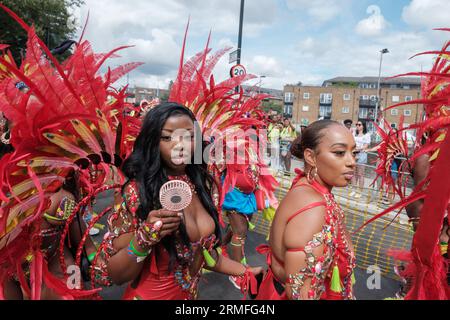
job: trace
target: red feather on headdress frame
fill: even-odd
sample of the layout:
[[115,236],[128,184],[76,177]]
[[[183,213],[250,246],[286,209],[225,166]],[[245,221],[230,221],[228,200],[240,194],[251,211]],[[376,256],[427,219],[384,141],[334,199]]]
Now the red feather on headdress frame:
[[[420,199],[425,200],[420,215],[420,220],[417,230],[414,235],[411,252],[407,254],[400,252],[393,252],[393,255],[402,260],[406,259],[410,262],[403,275],[412,277],[413,284],[405,299],[450,299],[450,289],[447,283],[447,267],[440,253],[438,245],[439,237],[445,213],[449,208],[450,196],[450,171],[448,167],[450,156],[450,112],[449,108],[450,94],[450,61],[448,48],[450,47],[450,42],[446,42],[441,51],[428,51],[416,55],[432,54],[436,56],[431,71],[427,72],[413,72],[395,76],[422,76],[422,98],[393,105],[385,109],[387,110],[398,106],[424,104],[424,119],[405,128],[400,128],[399,132],[409,129],[416,129],[416,148],[405,164],[413,166],[415,160],[422,155],[429,154],[429,172],[423,181],[415,187],[409,196],[403,195],[399,186],[396,190],[401,195],[401,200],[366,222],[360,229],[369,223],[394,210],[400,210],[409,204]],[[383,139],[380,156],[380,166],[388,164],[393,155],[406,146],[405,138],[384,131],[378,127],[380,133]],[[378,167],[377,173],[386,176],[387,169]],[[450,31],[447,27],[434,30]],[[386,179],[385,182],[393,183]]]
[[[263,112],[259,108],[262,101],[271,95],[254,93],[246,96],[241,86],[245,82],[256,77],[254,75],[248,74],[231,78],[216,84],[212,72],[219,59],[232,48],[224,48],[210,55],[211,51],[209,47],[211,33],[207,41],[205,49],[184,62],[184,54],[189,23],[188,23],[184,38],[178,74],[170,92],[169,101],[177,102],[189,108],[194,114],[200,126],[204,139],[212,144],[210,159],[225,159],[231,151],[234,162],[230,163],[213,161],[210,167],[219,182],[221,173],[226,167],[226,175],[220,194],[219,210],[226,193],[235,186],[237,173],[249,165],[258,166],[260,171],[259,188],[263,190],[267,198],[275,205],[276,200],[273,194],[278,183],[270,173],[262,158],[260,151],[266,143],[266,135],[263,130],[266,125],[263,121],[264,117]],[[258,142],[256,148],[254,142],[256,133]],[[238,152],[238,146],[243,147],[243,152]],[[236,92],[236,87],[240,89]]]
[[[66,299],[86,297],[95,294],[98,290],[85,291],[80,289],[67,289],[66,279],[59,279],[50,274],[40,249],[40,230],[43,212],[47,209],[51,195],[55,193],[55,183],[61,185],[71,169],[77,169],[85,198],[80,202],[85,205],[99,192],[116,185],[101,188],[112,172],[119,175],[115,179],[119,181],[123,179],[116,167],[120,166],[122,160],[131,152],[132,144],[129,138],[139,130],[139,123],[124,114],[126,87],[118,91],[111,86],[121,77],[141,64],[131,63],[108,70],[104,76],[99,74],[99,69],[106,60],[125,47],[118,48],[106,54],[94,54],[88,41],[79,41],[72,55],[62,64],[58,63],[49,50],[36,34],[34,28],[30,27],[8,8],[0,4],[1,8],[13,17],[28,33],[26,57],[19,69],[8,55],[0,57],[0,105],[0,109],[12,123],[11,136],[14,152],[4,156],[0,164],[0,197],[2,201],[0,209],[0,275],[16,274],[24,290],[29,293],[31,299],[39,299],[41,284],[45,284]],[[30,260],[30,289],[23,276],[22,263],[27,256]],[[15,85],[20,80],[29,88],[24,92],[18,90]],[[81,207],[80,203],[68,218],[70,222]],[[92,180],[92,169],[98,170],[101,174]],[[63,236],[60,245],[61,256],[65,240]],[[122,129],[118,136],[117,128],[120,122]],[[65,236],[70,223],[66,223],[64,232]],[[65,273],[64,258],[60,266]],[[77,261],[81,252],[81,246],[77,251]],[[0,281],[0,292],[4,282]]]

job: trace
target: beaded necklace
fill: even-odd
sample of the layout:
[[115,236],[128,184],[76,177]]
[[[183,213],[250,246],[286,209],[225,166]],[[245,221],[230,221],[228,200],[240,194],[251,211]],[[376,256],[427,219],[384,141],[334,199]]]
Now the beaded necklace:
[[195,185],[191,182],[190,178],[185,174],[181,175],[170,175],[168,176],[169,180],[180,180],[186,182],[189,186],[193,194],[196,194],[196,189]]

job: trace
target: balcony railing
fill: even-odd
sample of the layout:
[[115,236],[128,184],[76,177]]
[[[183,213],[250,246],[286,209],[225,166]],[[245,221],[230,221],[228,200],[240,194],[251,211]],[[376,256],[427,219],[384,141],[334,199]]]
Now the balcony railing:
[[320,98],[319,104],[320,103],[322,105],[331,105],[332,103],[332,99]]
[[375,118],[373,113],[369,114],[359,114],[358,116],[360,120],[369,120],[373,121]]
[[376,100],[368,99],[360,99],[359,102],[359,106],[374,107],[376,106]]
[[331,119],[331,112],[319,112],[319,118],[321,118],[321,117],[325,119]]

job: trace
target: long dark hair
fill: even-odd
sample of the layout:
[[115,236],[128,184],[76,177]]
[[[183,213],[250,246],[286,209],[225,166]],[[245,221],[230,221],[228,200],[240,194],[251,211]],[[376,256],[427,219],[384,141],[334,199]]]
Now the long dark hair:
[[[365,134],[367,133],[367,125],[366,121],[360,120],[362,121],[357,121],[362,123],[363,131],[362,133]],[[356,131],[359,132],[356,134],[359,134],[360,133],[357,127]]]
[[[128,179],[127,183],[132,180],[136,181],[139,191],[140,204],[137,211],[137,216],[142,220],[146,219],[150,211],[160,209],[161,205],[159,199],[159,191],[162,185],[168,181],[168,175],[161,159],[160,150],[160,142],[162,129],[169,117],[185,115],[189,117],[197,128],[196,132],[201,132],[199,128],[194,115],[189,109],[179,104],[170,102],[165,102],[155,107],[148,112],[145,117],[139,134],[135,142],[133,152],[125,161],[123,165],[123,171]],[[218,214],[212,199],[212,188],[214,184],[214,180],[207,170],[207,166],[202,157],[201,164],[195,164],[192,156],[191,164],[187,164],[185,171],[190,180],[195,186],[197,194],[202,204],[215,223],[215,234],[218,240],[222,237],[218,221]],[[161,241],[164,246],[170,255],[170,259],[169,270],[171,270],[176,258],[175,238],[172,236],[167,236]],[[181,237],[185,245],[189,245],[190,243],[184,224],[180,224],[180,231]],[[202,141],[202,154],[207,145]]]

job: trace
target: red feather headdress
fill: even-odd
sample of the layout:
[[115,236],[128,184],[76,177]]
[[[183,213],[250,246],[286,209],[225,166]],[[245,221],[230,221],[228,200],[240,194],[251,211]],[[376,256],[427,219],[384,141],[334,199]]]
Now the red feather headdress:
[[[405,128],[400,128],[395,134],[391,130],[385,131],[378,127],[379,132],[383,139],[380,149],[380,164],[376,172],[383,177],[383,182],[392,185],[393,181],[388,177],[393,157],[399,153],[405,153],[406,142],[402,132],[407,129],[417,129],[417,135],[416,148],[405,164],[412,166],[416,159],[425,154],[430,155],[430,168],[426,177],[420,184],[416,186],[409,196],[405,196],[400,185],[395,186],[395,190],[400,194],[401,200],[368,221],[361,228],[389,212],[397,209],[402,210],[406,205],[423,198],[424,204],[420,213],[420,221],[414,236],[410,254],[396,253],[397,257],[407,257],[410,262],[404,274],[413,277],[413,286],[405,299],[450,299],[450,289],[447,283],[447,267],[438,247],[439,236],[445,214],[448,209],[450,198],[450,172],[449,168],[450,150],[450,136],[449,132],[450,122],[450,67],[449,50],[450,42],[447,42],[440,51],[430,51],[419,54],[431,54],[436,55],[432,69],[428,72],[414,72],[395,76],[422,76],[422,98],[393,105],[386,109],[411,104],[423,104],[425,115],[424,119]],[[450,29],[438,29],[436,30],[450,31]]]
[[[128,117],[122,112],[125,106],[126,88],[118,91],[111,86],[121,77],[141,64],[131,63],[107,71],[105,75],[99,74],[99,70],[106,60],[125,47],[118,48],[106,54],[94,54],[88,41],[80,41],[71,56],[62,64],[58,62],[35,32],[34,28],[27,25],[12,11],[0,4],[1,8],[13,17],[28,33],[26,56],[19,69],[8,53],[0,58],[0,109],[11,122],[11,141],[15,151],[4,156],[0,164],[0,197],[2,201],[0,209],[0,275],[17,274],[22,286],[29,294],[31,299],[39,299],[42,282],[66,299],[90,296],[98,290],[67,289],[66,279],[59,279],[50,274],[40,248],[40,232],[42,217],[57,186],[62,184],[70,170],[76,169],[86,198],[80,202],[86,206],[94,195],[105,188],[101,188],[112,173],[118,174],[117,181],[123,178],[115,168],[130,153],[133,143],[132,138],[140,128],[139,120]],[[62,271],[66,271],[63,254],[64,243],[70,222],[81,208],[79,203],[66,224],[60,247]],[[31,260],[30,271],[31,289],[25,282],[21,265],[26,257]],[[20,92],[14,85],[21,80],[29,89]],[[80,259],[82,244],[77,250],[77,264]],[[94,171],[101,173],[95,177],[91,176]],[[3,288],[0,280],[0,293]]]
[[[228,79],[216,84],[212,72],[219,59],[232,48],[225,48],[210,55],[209,36],[205,49],[184,62],[184,54],[187,33],[186,29],[178,74],[170,92],[169,101],[177,102],[189,108],[194,114],[200,126],[204,139],[212,144],[210,155],[210,159],[214,159],[210,164],[210,168],[218,181],[226,168],[226,174],[220,194],[219,211],[226,193],[235,186],[237,174],[250,165],[258,166],[259,176],[258,186],[275,207],[277,199],[273,196],[275,188],[278,183],[272,175],[263,160],[260,150],[265,150],[266,136],[264,129],[266,125],[263,121],[264,117],[263,112],[259,108],[262,101],[270,95],[254,93],[246,96],[241,86],[245,81],[255,78],[254,74],[243,75]],[[236,92],[236,87],[240,89]]]

